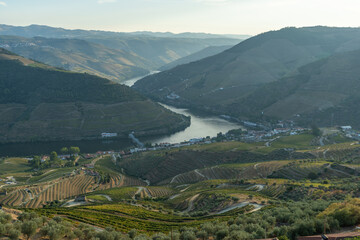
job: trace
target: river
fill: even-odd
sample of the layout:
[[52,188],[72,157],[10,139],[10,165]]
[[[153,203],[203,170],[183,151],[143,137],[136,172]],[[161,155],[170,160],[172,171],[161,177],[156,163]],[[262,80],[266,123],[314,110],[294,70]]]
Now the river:
[[184,130],[176,133],[169,136],[158,137],[154,138],[146,139],[146,141],[154,143],[177,143],[181,142],[195,138],[205,137],[209,136],[212,137],[216,136],[220,132],[225,133],[230,130],[240,128],[241,126],[237,124],[230,122],[215,116],[205,116],[194,113],[186,109],[177,108],[163,104],[160,104],[171,111],[191,117],[191,125]]
[[[28,156],[33,155],[48,154],[52,151],[60,151],[61,147],[79,146],[82,152],[87,152],[92,153],[101,150],[117,150],[133,147],[132,142],[128,139],[115,139],[113,140],[95,140],[73,141],[38,142],[6,144],[0,144],[0,157],[7,156]],[[232,129],[240,128],[241,126],[227,121],[216,116],[205,116],[197,114],[186,109],[177,108],[161,104],[165,107],[174,112],[191,117],[191,125],[184,130],[168,136],[164,136],[141,139],[143,142],[160,143],[177,143],[194,138],[206,137],[207,136],[214,137],[220,132],[224,133]],[[130,86],[143,77],[137,77],[125,81],[124,84]],[[149,75],[159,72],[157,71],[152,71]]]
[[[195,138],[207,137],[208,136],[212,137],[216,136],[220,132],[225,133],[230,130],[240,128],[241,126],[237,124],[227,121],[216,116],[206,116],[195,113],[185,109],[178,108],[171,106],[160,104],[171,111],[191,117],[191,125],[184,130],[168,136],[140,139],[143,141],[154,143],[178,143],[189,140]],[[131,87],[137,81],[144,77],[133,78],[125,81],[124,84]],[[158,71],[153,71],[146,76],[160,72]]]
[[141,79],[147,76],[161,72],[159,71],[150,71],[150,73],[146,75],[138,77],[137,77],[130,79],[126,80],[123,82],[121,83],[125,85],[126,85],[130,87],[134,85],[135,83],[136,82]]

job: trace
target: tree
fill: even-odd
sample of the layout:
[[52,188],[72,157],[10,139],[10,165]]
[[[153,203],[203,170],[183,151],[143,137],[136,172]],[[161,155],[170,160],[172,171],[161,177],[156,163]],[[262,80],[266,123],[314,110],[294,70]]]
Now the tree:
[[39,168],[41,164],[41,160],[40,156],[34,156],[33,160],[32,165],[34,168]]
[[58,158],[58,156],[56,152],[54,150],[52,153],[51,151],[50,158],[50,162],[54,163],[57,162]]
[[312,134],[315,136],[320,136],[321,135],[321,131],[316,125],[312,125],[311,129],[312,127]]
[[309,179],[314,180],[318,178],[318,175],[317,174],[313,172],[309,172],[308,177]]
[[137,230],[135,229],[131,229],[128,233],[129,237],[132,239],[134,239],[137,234]]
[[13,240],[18,240],[20,235],[21,235],[20,231],[17,230],[13,228],[9,230],[9,234],[8,234],[10,239]]
[[62,147],[64,148],[61,148],[60,152],[63,154],[67,154],[69,151],[70,150],[66,147]]
[[208,233],[204,230],[200,230],[202,231],[198,231],[196,234],[197,237],[203,240],[207,239],[208,237]]
[[193,231],[187,231],[189,230],[182,232],[180,236],[180,239],[183,240],[195,240],[196,238],[196,237]]
[[37,222],[31,221],[27,221],[23,223],[22,222],[21,228],[21,232],[28,237],[26,238],[28,239],[33,235],[35,234],[38,227],[36,223]]
[[216,232],[216,240],[221,240],[225,238],[227,236],[228,236],[229,233],[228,229],[222,229]]
[[80,153],[80,148],[79,147],[75,147],[73,146],[69,148],[69,152],[72,156],[73,155]]

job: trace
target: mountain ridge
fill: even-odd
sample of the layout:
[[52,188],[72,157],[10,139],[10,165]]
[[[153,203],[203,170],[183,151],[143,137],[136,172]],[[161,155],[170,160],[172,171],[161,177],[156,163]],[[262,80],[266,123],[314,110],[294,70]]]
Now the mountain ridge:
[[308,28],[286,28],[261,34],[246,40],[231,48],[219,54],[194,62],[176,67],[166,71],[146,77],[138,81],[133,87],[139,91],[156,100],[167,104],[201,110],[216,114],[224,114],[247,119],[248,116],[244,116],[241,111],[236,111],[234,107],[240,104],[250,94],[263,85],[294,74],[298,68],[305,65],[330,56],[335,53],[360,49],[360,28],[306,27]]

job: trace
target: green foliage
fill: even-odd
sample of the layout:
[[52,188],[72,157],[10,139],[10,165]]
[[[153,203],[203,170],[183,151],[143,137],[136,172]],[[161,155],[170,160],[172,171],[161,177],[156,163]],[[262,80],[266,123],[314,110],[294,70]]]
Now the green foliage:
[[29,221],[22,223],[21,228],[21,232],[28,237],[26,238],[28,239],[35,234],[38,227],[37,223],[34,221]]
[[318,216],[323,218],[327,216],[331,217],[338,221],[340,226],[352,226],[360,223],[360,199],[349,199],[351,200],[347,200],[342,203],[334,203],[329,206],[326,210]]
[[39,168],[41,164],[41,160],[40,156],[34,156],[32,163],[32,165],[33,167],[38,169]]
[[67,154],[69,151],[70,150],[66,147],[62,147],[64,148],[61,148],[60,152],[63,154]]
[[50,153],[50,162],[55,164],[56,163],[60,160],[59,159],[57,153],[54,151]]
[[77,147],[71,146],[73,147],[70,147],[68,151],[69,151],[70,154],[74,155],[75,154],[79,154],[80,153],[80,149],[81,148]]
[[321,131],[316,125],[312,125],[311,129],[313,130],[311,130],[313,135],[317,137],[320,136],[321,136]]

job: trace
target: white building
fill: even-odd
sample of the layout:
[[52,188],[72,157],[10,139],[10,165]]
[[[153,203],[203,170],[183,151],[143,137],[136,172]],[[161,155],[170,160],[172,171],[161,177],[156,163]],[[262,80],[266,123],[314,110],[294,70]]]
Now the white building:
[[103,133],[101,134],[102,138],[117,137],[117,133]]

